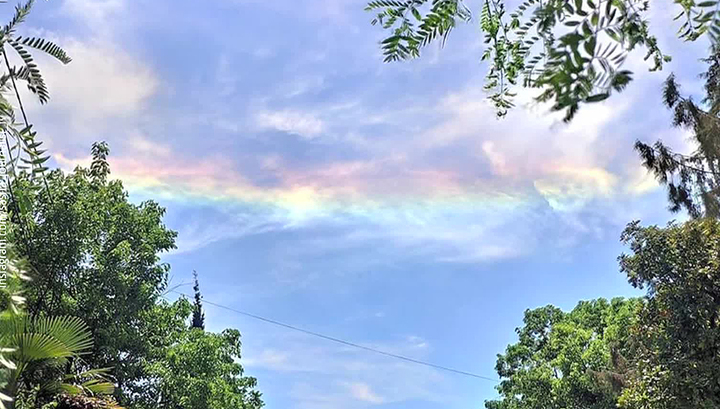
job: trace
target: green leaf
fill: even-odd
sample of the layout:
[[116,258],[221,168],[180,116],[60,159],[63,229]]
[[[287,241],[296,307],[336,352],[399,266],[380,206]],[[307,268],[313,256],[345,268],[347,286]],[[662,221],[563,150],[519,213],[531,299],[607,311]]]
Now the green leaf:
[[596,55],[595,54],[595,51],[597,38],[595,37],[591,37],[588,41],[584,42],[584,48],[587,53],[592,56]]
[[13,41],[15,41],[23,45],[34,48],[40,50],[66,64],[70,63],[72,60],[67,54],[64,50],[54,43],[40,38],[25,38],[19,37]]
[[574,0],[575,8],[576,9],[578,13],[582,11],[583,0]]
[[422,21],[422,17],[418,10],[414,8],[413,7],[412,12],[413,16],[419,21]]
[[604,100],[608,98],[610,95],[609,93],[601,93],[603,94],[598,94],[590,96],[586,98],[586,102],[599,102]]

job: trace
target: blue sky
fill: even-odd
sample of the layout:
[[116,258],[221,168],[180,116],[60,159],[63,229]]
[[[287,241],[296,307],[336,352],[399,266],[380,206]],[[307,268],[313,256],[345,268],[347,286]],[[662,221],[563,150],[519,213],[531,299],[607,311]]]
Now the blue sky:
[[[189,282],[193,268],[198,270],[205,299],[371,347],[495,378],[495,355],[512,341],[525,309],[550,304],[571,309],[580,299],[636,295],[618,270],[616,258],[623,250],[618,238],[626,222],[664,223],[673,217],[666,211],[665,194],[641,167],[632,142],[661,140],[686,151],[691,149],[683,132],[670,128],[670,114],[659,102],[660,84],[670,71],[676,72],[691,92],[698,92],[703,44],[681,45],[662,6],[651,15],[662,46],[676,58],[662,73],[648,74],[640,57],[627,61],[637,77],[627,92],[583,109],[569,126],[542,106],[528,106],[533,94],[521,91],[519,108],[497,121],[481,90],[485,67],[479,61],[483,43],[475,23],[458,28],[445,48],[429,47],[420,61],[383,65],[377,43],[383,33],[370,26],[363,0],[217,0],[202,2],[157,0],[39,1],[22,34],[42,34],[65,46],[74,60],[68,67],[40,58],[53,100],[43,108],[26,96],[30,117],[51,150],[55,164],[67,169],[87,162],[92,141],[109,141],[113,175],[123,180],[133,200],[155,199],[168,209],[166,225],[179,232],[178,249],[162,258],[171,264],[173,283]],[[447,409],[479,407],[495,394],[492,382],[468,378],[344,347],[207,306],[208,329],[239,328],[243,334],[246,373],[257,377],[268,408],[329,409],[380,408]]]

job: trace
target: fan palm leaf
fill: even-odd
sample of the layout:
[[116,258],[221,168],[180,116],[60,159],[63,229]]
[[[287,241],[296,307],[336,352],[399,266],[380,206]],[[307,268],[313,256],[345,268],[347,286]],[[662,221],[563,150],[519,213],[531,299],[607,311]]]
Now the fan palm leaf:
[[109,373],[112,368],[99,368],[86,371],[76,375],[65,375],[65,382],[60,385],[62,390],[70,394],[101,395],[109,395],[113,393],[115,388],[113,383],[109,380],[111,375]]
[[[62,316],[58,317],[43,317],[31,319],[26,316],[16,316],[0,321],[0,345],[7,345],[13,348],[3,355],[10,361],[14,363],[15,368],[8,368],[7,383],[4,393],[9,396],[14,396],[24,375],[27,375],[35,369],[45,366],[54,366],[63,365],[70,358],[77,357],[84,353],[89,352],[93,345],[91,332],[85,323],[77,317]],[[48,391],[55,392],[63,391],[63,385],[58,382],[51,381],[42,386]],[[102,389],[95,382],[89,385],[98,389]],[[13,407],[11,401],[7,406]],[[90,387],[85,390],[93,391]]]

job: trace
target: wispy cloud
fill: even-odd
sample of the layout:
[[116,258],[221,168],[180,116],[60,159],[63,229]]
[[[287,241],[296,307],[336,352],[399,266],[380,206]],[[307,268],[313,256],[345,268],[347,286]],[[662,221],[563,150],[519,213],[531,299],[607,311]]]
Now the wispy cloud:
[[126,6],[126,0],[95,0],[91,2],[80,0],[65,0],[62,4],[62,8],[66,15],[76,19],[94,31],[96,35],[100,35],[106,37],[112,34],[113,24],[113,19],[118,17],[118,15],[124,11]]
[[[246,356],[242,362],[250,371],[265,370],[273,371],[278,376],[296,380],[293,384],[291,394],[300,408],[329,408],[333,407],[356,408],[393,402],[405,402],[418,399],[436,401],[447,399],[445,395],[448,386],[446,376],[433,369],[415,365],[341,346],[335,346],[305,337],[285,334],[276,340],[281,347],[261,346],[246,342]],[[375,348],[420,359],[426,359],[430,350],[426,340],[410,336],[403,340],[392,342],[373,342],[366,344]],[[305,373],[309,376],[295,377],[292,373]]]
[[236,89],[239,78],[232,68],[231,62],[227,55],[222,55],[219,59],[216,75],[216,81],[219,86],[219,96],[221,97],[231,95],[236,92]]
[[70,120],[74,131],[86,131],[89,125],[98,126],[108,119],[125,118],[143,112],[150,97],[158,90],[159,80],[149,67],[112,44],[104,42],[86,42],[70,38],[58,40],[73,58],[73,62],[65,67],[50,60],[43,64],[43,73],[50,85],[52,96],[51,111],[36,109],[38,116],[60,111]]
[[88,3],[76,0],[64,0],[59,7],[59,13],[54,13],[53,18],[74,22],[73,30],[63,30],[62,34],[32,27],[32,19],[25,28],[31,33],[48,39],[60,45],[73,59],[69,65],[63,65],[46,55],[35,53],[51,93],[50,104],[41,107],[35,98],[23,98],[33,122],[37,123],[38,129],[45,138],[56,152],[61,145],[65,150],[80,144],[87,146],[92,142],[120,134],[134,138],[138,125],[152,117],[147,115],[151,99],[157,95],[162,86],[162,81],[148,63],[131,52],[125,38],[119,42],[117,38],[118,30],[127,19],[125,15],[128,4],[126,0],[101,0]]
[[[438,69],[421,65],[368,73],[350,68],[350,78],[330,42],[292,55],[286,66],[301,69],[288,75],[289,68],[272,71],[276,77],[261,78],[243,74],[238,56],[247,54],[249,47],[225,48],[207,63],[207,83],[194,74],[184,86],[201,101],[175,107],[168,99],[156,105],[164,90],[180,89],[117,44],[113,36],[99,36],[91,42],[68,42],[79,54],[73,65],[48,72],[52,84],[62,84],[57,91],[58,105],[72,107],[63,124],[73,124],[71,138],[86,145],[100,134],[111,139],[113,172],[136,197],[152,197],[169,203],[213,209],[212,220],[189,216],[180,227],[179,252],[192,251],[220,240],[273,231],[322,227],[346,229],[330,243],[323,239],[315,248],[331,252],[365,243],[386,243],[405,256],[422,255],[439,261],[461,263],[491,262],[530,255],[552,235],[562,236],[563,243],[601,228],[608,205],[651,193],[658,185],[641,168],[630,147],[622,151],[609,149],[608,137],[627,139],[624,120],[632,103],[641,100],[651,84],[641,84],[611,102],[584,106],[570,126],[562,123],[560,114],[548,114],[548,106],[531,106],[532,92],[522,92],[518,98],[519,107],[503,121],[494,120],[494,111],[480,85],[449,86],[443,90],[386,88],[403,73]],[[84,20],[110,23],[129,6],[118,0],[107,0],[84,12],[71,0],[64,8]],[[67,167],[87,159],[76,150],[57,151],[56,161]],[[244,63],[259,71],[275,68],[276,64],[252,59]],[[298,4],[264,5],[283,15]],[[356,5],[353,1],[338,3],[337,18]],[[103,93],[95,92],[94,83],[103,84]],[[236,2],[234,7],[251,7],[247,2]],[[347,87],[353,80],[367,85]],[[211,131],[214,138],[197,137]],[[591,212],[596,218],[579,217]],[[94,48],[107,45],[102,52]]]
[[128,137],[126,144],[133,153],[138,153],[154,157],[167,157],[171,155],[171,149],[168,145],[152,141],[146,136],[139,133],[135,133]]
[[[633,166],[609,167],[614,158],[595,154],[599,137],[624,110],[611,113],[604,105],[588,106],[577,119],[578,125],[562,126],[538,113],[520,111],[508,120],[521,125],[507,129],[508,122],[478,122],[473,108],[491,114],[483,95],[469,91],[461,97],[447,96],[436,125],[423,133],[421,138],[399,139],[404,151],[377,153],[371,158],[325,161],[309,166],[297,166],[280,153],[255,158],[257,172],[249,174],[238,168],[232,157],[216,153],[210,156],[188,155],[136,136],[129,139],[125,156],[111,158],[114,173],[133,192],[151,192],[156,197],[188,204],[193,203],[213,206],[226,214],[221,223],[203,223],[204,228],[185,226],[187,236],[201,239],[185,240],[181,231],[180,244],[188,251],[218,240],[272,230],[322,225],[356,225],[354,233],[340,242],[386,241],[410,254],[418,252],[444,262],[469,262],[494,261],[530,254],[552,228],[562,225],[580,235],[588,233],[586,228],[579,228],[574,216],[599,202],[611,202],[627,195],[642,195],[654,189],[653,180],[644,176],[636,161]],[[326,128],[325,122],[301,111],[261,111],[256,117],[258,127],[297,134],[304,140],[318,137]],[[455,160],[447,162],[436,152],[446,150],[451,145],[462,152]],[[58,162],[71,163],[72,159],[58,156]],[[332,122],[327,129],[337,129],[342,125]],[[328,149],[341,142],[329,141]],[[270,177],[273,183],[259,182]],[[351,104],[340,110],[353,109]]]
[[353,382],[347,383],[345,385],[354,399],[376,405],[384,403],[385,399],[377,394],[373,391],[371,386],[366,383],[362,382]]
[[282,111],[263,111],[256,114],[255,119],[257,126],[262,130],[274,130],[296,135],[309,139],[317,137],[323,132],[324,128],[323,121],[311,114],[292,110],[284,110]]

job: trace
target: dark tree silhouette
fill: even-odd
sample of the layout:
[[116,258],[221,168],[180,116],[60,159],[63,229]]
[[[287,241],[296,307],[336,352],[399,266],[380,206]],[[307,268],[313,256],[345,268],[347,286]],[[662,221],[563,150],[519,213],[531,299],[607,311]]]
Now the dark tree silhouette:
[[193,309],[193,314],[191,328],[198,328],[204,331],[205,327],[204,319],[204,313],[202,307],[202,296],[200,290],[197,271],[193,270],[194,282],[194,297],[195,299]]
[[705,80],[705,97],[698,103],[691,97],[683,95],[674,75],[670,75],[664,84],[663,103],[674,112],[673,126],[692,130],[692,140],[697,146],[696,151],[686,155],[677,153],[659,141],[652,145],[636,142],[635,147],[642,159],[645,167],[654,173],[659,182],[667,186],[670,211],[677,212],[684,209],[694,218],[706,216],[713,217],[720,217],[720,61],[720,48],[715,47],[712,51],[711,57],[701,60],[709,64],[708,70],[700,76]]

